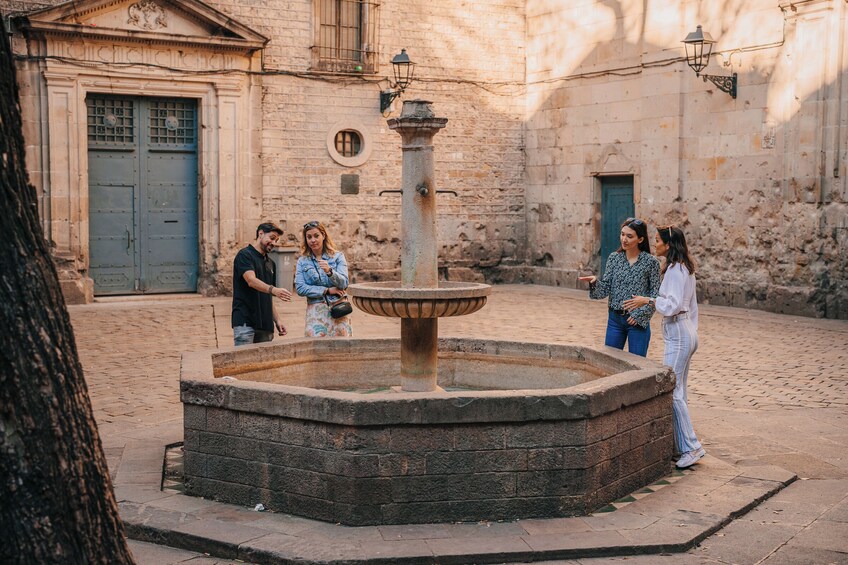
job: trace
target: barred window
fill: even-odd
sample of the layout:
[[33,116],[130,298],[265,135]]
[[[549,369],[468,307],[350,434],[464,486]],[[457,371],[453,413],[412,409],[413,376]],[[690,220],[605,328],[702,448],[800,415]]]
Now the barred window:
[[316,43],[313,49],[313,66],[320,70],[340,72],[361,72],[370,73],[376,71],[377,21],[379,5],[376,0],[314,0],[316,29]]
[[133,100],[128,98],[91,96],[86,99],[87,111],[87,123],[88,141],[90,145],[131,145],[135,143],[135,130],[136,112]]
[[343,130],[336,133],[335,142],[336,151],[343,157],[355,157],[361,152],[361,139],[357,131],[349,130]]
[[345,167],[357,167],[363,165],[370,157],[373,144],[369,131],[362,123],[346,118],[329,127],[326,139],[326,145],[329,156],[337,163]]
[[160,144],[172,146],[196,146],[196,110],[193,101],[164,99],[156,99],[150,101],[149,118],[149,139],[151,144]]

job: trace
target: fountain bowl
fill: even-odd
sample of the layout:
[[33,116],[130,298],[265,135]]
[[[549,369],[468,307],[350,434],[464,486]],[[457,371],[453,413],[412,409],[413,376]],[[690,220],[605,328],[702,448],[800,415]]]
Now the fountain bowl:
[[438,288],[412,288],[402,287],[399,281],[350,284],[348,291],[357,307],[367,313],[378,316],[402,318],[435,318],[467,315],[477,311],[485,305],[492,286],[479,283],[440,281]]
[[184,405],[185,489],[188,494],[251,507],[261,502],[269,509],[346,525],[403,524],[570,516],[587,514],[671,472],[673,371],[646,359],[611,348],[459,338],[439,338],[439,384],[444,390],[410,393],[397,390],[400,370],[399,339],[300,339],[182,355],[181,398]]

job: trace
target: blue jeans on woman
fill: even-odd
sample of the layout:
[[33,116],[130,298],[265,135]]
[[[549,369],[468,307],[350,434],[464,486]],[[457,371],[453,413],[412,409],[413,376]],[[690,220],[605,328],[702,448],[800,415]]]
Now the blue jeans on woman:
[[646,357],[651,335],[650,326],[644,328],[638,325],[630,325],[627,321],[630,315],[622,315],[611,309],[610,308],[605,340],[605,345],[620,349],[624,348],[625,340],[627,343],[629,352],[641,356]]

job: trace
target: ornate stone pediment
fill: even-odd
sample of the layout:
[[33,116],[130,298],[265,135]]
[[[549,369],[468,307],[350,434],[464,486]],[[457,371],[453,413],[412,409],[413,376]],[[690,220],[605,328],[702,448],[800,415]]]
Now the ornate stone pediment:
[[105,39],[195,45],[213,49],[228,48],[251,50],[261,49],[268,42],[267,38],[201,2],[197,0],[85,0],[64,3],[54,7],[32,12],[15,20],[27,34],[84,36],[94,39]]
[[591,169],[589,173],[593,175],[600,174],[611,174],[616,173],[627,174],[635,172],[637,169],[636,163],[631,160],[622,154],[621,148],[613,145],[609,145],[604,147],[599,158],[591,165]]

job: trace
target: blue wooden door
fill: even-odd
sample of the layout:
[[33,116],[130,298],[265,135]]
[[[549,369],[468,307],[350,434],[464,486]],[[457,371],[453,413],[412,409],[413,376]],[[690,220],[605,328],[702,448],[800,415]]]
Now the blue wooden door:
[[102,96],[88,97],[89,226],[90,270],[98,295],[196,291],[198,263],[197,104],[194,100]]
[[601,178],[601,273],[604,269],[606,261],[611,253],[621,247],[619,238],[621,225],[625,219],[634,215],[633,176],[611,176]]

